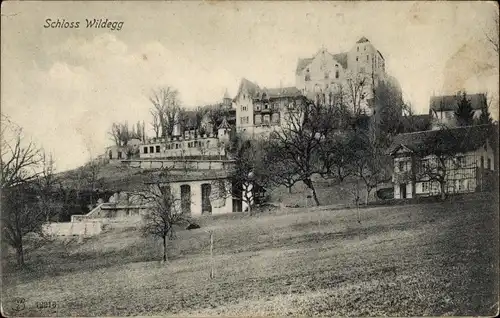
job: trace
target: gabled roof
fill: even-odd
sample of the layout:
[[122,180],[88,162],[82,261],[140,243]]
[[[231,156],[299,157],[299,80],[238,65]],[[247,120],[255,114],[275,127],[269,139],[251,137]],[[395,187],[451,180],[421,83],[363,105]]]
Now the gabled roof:
[[240,84],[238,91],[237,96],[244,90],[246,90],[250,96],[255,97],[260,90],[259,86],[245,78],[242,78]]
[[[432,96],[430,99],[430,110],[441,111],[450,111],[454,110],[458,107],[458,103],[462,96],[463,95],[446,95],[444,96]],[[481,109],[481,107],[486,101],[486,96],[482,93],[477,94],[466,94],[467,99],[471,102],[472,109],[476,110]]]
[[314,58],[299,58],[297,63],[296,74],[300,73],[300,72],[304,69],[311,63]]
[[475,150],[484,145],[487,139],[493,138],[493,130],[491,125],[480,125],[476,126],[468,126],[449,129],[432,130],[410,133],[400,134],[395,137],[389,149],[388,153],[393,154],[402,146],[406,147],[413,152],[422,155],[426,155],[434,153],[456,152],[461,153]]
[[[303,70],[313,61],[315,57],[310,57],[312,58],[299,58],[297,65],[296,72],[296,74],[298,74]],[[333,58],[333,59],[337,61],[344,69],[347,68],[347,53],[344,53],[332,54],[328,52],[326,53],[330,54]]]
[[358,40],[357,43],[362,43],[369,42],[369,40],[365,37],[364,36]]
[[226,118],[227,117],[223,117],[221,124],[218,127],[218,129],[230,129],[231,127],[228,122]]

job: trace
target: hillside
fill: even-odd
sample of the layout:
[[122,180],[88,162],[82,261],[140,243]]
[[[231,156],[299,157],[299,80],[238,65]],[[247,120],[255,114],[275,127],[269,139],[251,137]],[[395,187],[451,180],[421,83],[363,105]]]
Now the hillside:
[[[56,241],[48,245],[28,252],[26,259],[31,271],[15,272],[6,265],[3,280],[5,309],[14,296],[26,299],[26,309],[19,314],[31,316],[55,315],[62,316],[179,315],[271,316],[298,315],[354,316],[491,315],[498,311],[498,205],[487,198],[467,201],[361,209],[361,225],[352,210],[299,210],[281,215],[268,214],[251,217],[243,213],[199,219],[202,229],[177,232],[177,239],[169,243],[169,264],[161,264],[161,242],[145,237],[134,227],[111,230],[101,236],[85,240]],[[215,279],[210,279],[209,230],[214,232],[214,255]],[[34,301],[51,301],[57,304],[56,308],[37,309]],[[14,262],[10,256],[3,261]]]

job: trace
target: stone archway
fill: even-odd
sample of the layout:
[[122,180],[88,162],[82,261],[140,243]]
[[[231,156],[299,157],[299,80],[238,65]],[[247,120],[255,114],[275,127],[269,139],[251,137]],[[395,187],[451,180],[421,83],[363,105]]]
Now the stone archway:
[[205,183],[201,185],[201,206],[202,208],[201,212],[202,214],[206,213],[211,214],[212,212],[212,206],[210,200],[211,190],[211,184],[207,183]]
[[191,214],[191,189],[190,185],[185,184],[180,186],[181,198],[181,209],[182,213],[187,214]]

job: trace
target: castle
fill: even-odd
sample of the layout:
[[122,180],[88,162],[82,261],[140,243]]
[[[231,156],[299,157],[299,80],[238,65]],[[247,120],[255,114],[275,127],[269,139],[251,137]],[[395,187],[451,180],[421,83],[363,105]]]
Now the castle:
[[236,125],[237,131],[254,136],[265,134],[281,126],[283,122],[283,113],[286,106],[299,106],[309,100],[320,98],[326,103],[332,103],[334,98],[340,94],[345,94],[352,104],[357,105],[362,113],[370,115],[374,113],[374,90],[380,82],[389,79],[385,70],[385,61],[383,56],[367,38],[363,37],[356,42],[349,52],[334,54],[329,53],[325,48],[321,48],[312,58],[299,58],[295,73],[295,87],[262,88],[247,79],[242,79],[236,96],[233,101],[236,112]]

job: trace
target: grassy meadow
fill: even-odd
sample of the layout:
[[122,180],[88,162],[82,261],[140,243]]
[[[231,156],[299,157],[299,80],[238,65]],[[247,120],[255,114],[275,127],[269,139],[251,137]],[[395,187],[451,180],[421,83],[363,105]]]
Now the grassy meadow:
[[[80,241],[76,239],[57,240],[38,248],[32,247],[26,257],[29,268],[22,270],[13,269],[14,255],[4,256],[2,298],[4,314],[19,316],[113,316],[132,315],[207,316],[273,316],[296,315],[352,316],[493,315],[498,311],[498,201],[473,199],[457,202],[365,208],[360,210],[361,223],[357,222],[356,210],[292,209],[286,213],[267,212],[254,216],[243,214],[199,218],[200,229],[178,231],[176,240],[169,242],[169,263],[161,264],[161,242],[142,235],[136,227],[111,229],[102,235]],[[210,257],[209,231],[214,232],[214,258]],[[15,301],[20,297],[24,299],[24,309],[14,313]],[[36,308],[40,302],[53,302],[56,308]],[[215,278],[210,279],[211,265],[215,270]]]

